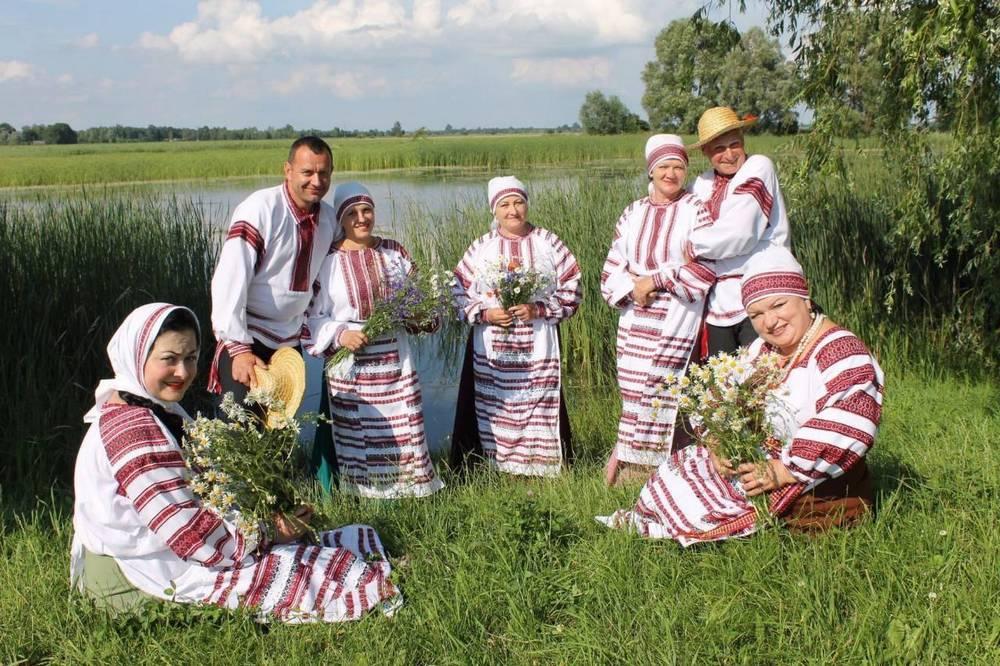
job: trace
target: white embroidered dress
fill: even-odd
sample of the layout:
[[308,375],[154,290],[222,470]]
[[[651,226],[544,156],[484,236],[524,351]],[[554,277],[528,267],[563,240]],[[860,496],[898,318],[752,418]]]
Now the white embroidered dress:
[[[387,498],[429,495],[443,487],[443,483],[435,473],[425,436],[421,390],[407,336],[402,329],[373,340],[354,355],[353,369],[343,377],[327,375],[334,443],[342,491],[366,497]],[[334,250],[324,263],[317,282],[317,293],[309,312],[303,342],[305,350],[312,355],[327,358],[337,351],[341,334],[347,330],[360,331],[372,313],[376,302],[385,298],[391,281],[403,279],[413,268],[409,255],[397,241],[381,238],[374,247],[360,250]]]
[[[698,332],[704,306],[703,299],[714,280],[713,272],[698,262],[685,263],[685,252],[692,229],[711,223],[702,202],[692,195],[686,194],[676,201],[661,205],[653,204],[648,197],[634,202],[623,212],[616,226],[614,239],[601,274],[602,295],[607,303],[620,311],[616,346],[617,376],[622,402],[616,446],[619,461],[648,465],[657,465],[669,456],[673,442],[676,402],[661,392],[660,387],[666,374],[682,375],[686,370]],[[653,277],[657,288],[652,303],[639,307],[632,301],[633,275]]]
[[751,155],[734,176],[726,177],[709,170],[698,176],[689,190],[706,204],[714,224],[696,229],[691,235],[692,253],[701,260],[706,262],[717,275],[717,283],[709,296],[706,323],[716,326],[732,326],[746,318],[740,294],[740,280],[750,257],[772,245],[790,248],[790,234],[788,218],[773,162],[764,155]]
[[[70,580],[82,586],[85,551],[114,558],[128,582],[151,596],[176,602],[213,604],[227,608],[246,607],[258,610],[261,618],[293,622],[352,620],[400,594],[388,579],[391,569],[377,534],[369,526],[355,525],[320,534],[321,545],[290,544],[260,547],[260,534],[243,534],[232,523],[203,508],[189,486],[182,450],[170,432],[148,408],[106,402],[117,389],[152,400],[139,378],[161,322],[175,306],[153,303],[135,310],[108,345],[116,378],[100,382],[96,403],[85,419],[91,423],[78,455],[74,477],[75,492]],[[168,412],[187,417],[177,403],[162,403]]]
[[[574,256],[556,234],[534,226],[526,236],[510,238],[495,229],[471,244],[456,268],[456,297],[467,321],[473,325],[473,341],[476,417],[483,452],[489,464],[506,473],[523,475],[554,476],[559,474],[563,462],[560,438],[560,404],[561,366],[557,324],[575,313],[581,301],[580,270]],[[490,264],[494,264],[502,258],[518,261],[522,266],[553,277],[553,287],[535,305],[544,316],[504,328],[483,323],[484,310],[502,306],[482,277]]]
[[[781,446],[777,456],[799,482],[770,493],[770,513],[780,516],[802,495],[829,479],[836,479],[861,461],[874,442],[881,415],[884,375],[876,360],[858,338],[845,329],[833,328],[822,335],[808,355],[793,367],[782,386],[787,390],[774,392],[766,415]],[[756,530],[754,511],[737,482],[724,479],[715,471],[706,448],[694,445],[680,451],[660,466],[644,487],[634,508],[597,519],[610,527],[634,529],[644,537],[676,539],[682,545],[749,535]],[[755,358],[766,346],[759,338],[748,351]]]

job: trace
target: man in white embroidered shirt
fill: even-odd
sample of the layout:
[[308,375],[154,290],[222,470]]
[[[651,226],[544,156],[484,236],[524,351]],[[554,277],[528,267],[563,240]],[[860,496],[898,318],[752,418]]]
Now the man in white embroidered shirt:
[[713,223],[692,231],[690,254],[707,263],[717,274],[717,283],[708,297],[706,314],[707,354],[711,356],[721,351],[731,352],[741,346],[747,346],[757,337],[742,306],[740,284],[746,262],[754,255],[774,245],[790,248],[789,222],[773,162],[764,155],[746,155],[742,130],[757,121],[752,117],[739,118],[730,107],[713,107],[704,112],[698,122],[699,141],[690,148],[700,148],[713,167],[700,175],[691,186],[691,192],[707,204]]
[[209,380],[209,391],[216,393],[232,392],[240,402],[255,379],[253,367],[266,365],[275,351],[282,347],[298,347],[306,309],[313,294],[312,288],[320,267],[340,229],[331,206],[321,200],[330,188],[333,166],[331,149],[321,138],[307,135],[293,142],[284,166],[285,181],[280,185],[256,191],[236,207],[211,283],[212,311],[211,318],[213,331],[218,342]]

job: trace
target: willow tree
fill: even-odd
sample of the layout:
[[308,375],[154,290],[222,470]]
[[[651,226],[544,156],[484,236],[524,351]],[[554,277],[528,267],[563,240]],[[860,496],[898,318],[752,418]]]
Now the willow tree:
[[[843,128],[844,103],[851,97],[862,107],[883,152],[883,176],[893,179],[889,247],[893,256],[884,305],[891,311],[911,304],[952,325],[952,342],[994,364],[1000,359],[1000,191],[1000,36],[1000,5],[994,0],[765,0],[771,33],[788,35],[804,85],[802,99],[815,113],[814,131],[806,138],[805,156],[796,180],[801,186],[815,187],[818,172],[854,185],[848,163],[837,158],[835,138]],[[879,85],[859,84],[858,60],[875,70]]]

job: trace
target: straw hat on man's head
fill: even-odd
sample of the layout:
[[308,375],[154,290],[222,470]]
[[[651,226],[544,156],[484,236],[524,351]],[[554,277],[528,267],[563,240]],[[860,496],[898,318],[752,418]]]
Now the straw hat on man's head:
[[748,115],[741,119],[737,116],[734,110],[729,107],[712,107],[703,113],[698,122],[698,142],[688,148],[699,148],[722,135],[733,130],[745,128],[757,123],[757,117]]
[[281,411],[270,407],[267,413],[267,426],[271,428],[281,424],[281,416],[293,417],[301,404],[305,388],[305,366],[301,355],[294,348],[286,347],[275,351],[266,370],[258,366],[254,368],[256,376],[257,388],[266,392],[285,406]]

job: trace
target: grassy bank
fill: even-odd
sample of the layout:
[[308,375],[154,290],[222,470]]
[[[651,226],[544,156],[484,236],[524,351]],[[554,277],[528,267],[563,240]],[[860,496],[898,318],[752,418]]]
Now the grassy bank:
[[998,386],[991,384],[890,376],[883,430],[870,458],[878,485],[878,518],[850,533],[835,532],[813,538],[777,533],[685,551],[674,544],[645,541],[599,526],[592,517],[632,503],[638,487],[604,490],[599,480],[599,457],[612,440],[615,403],[607,396],[574,395],[571,412],[584,460],[565,477],[545,482],[483,476],[466,485],[453,482],[434,498],[387,503],[338,499],[330,509],[339,521],[375,524],[395,559],[406,558],[395,573],[408,603],[394,620],[373,616],[353,625],[259,628],[244,616],[188,608],[164,610],[131,620],[110,620],[66,592],[71,504],[61,493],[38,504],[4,495],[0,533],[0,662],[107,663],[310,663],[333,662],[406,664],[791,663],[856,664],[881,663],[995,663],[1000,657],[999,582],[996,576],[1000,547],[995,521],[1000,509]]
[[[16,187],[220,178],[250,176],[279,176],[291,141],[218,141],[174,143],[98,144],[37,146],[0,146],[0,187]],[[336,170],[359,172],[378,170],[438,167],[485,168],[488,172],[542,166],[579,166],[598,161],[626,159],[641,162],[645,135],[598,136],[542,134],[538,135],[456,136],[420,138],[372,138],[330,139]],[[790,150],[788,137],[754,137],[755,150],[777,155]]]

